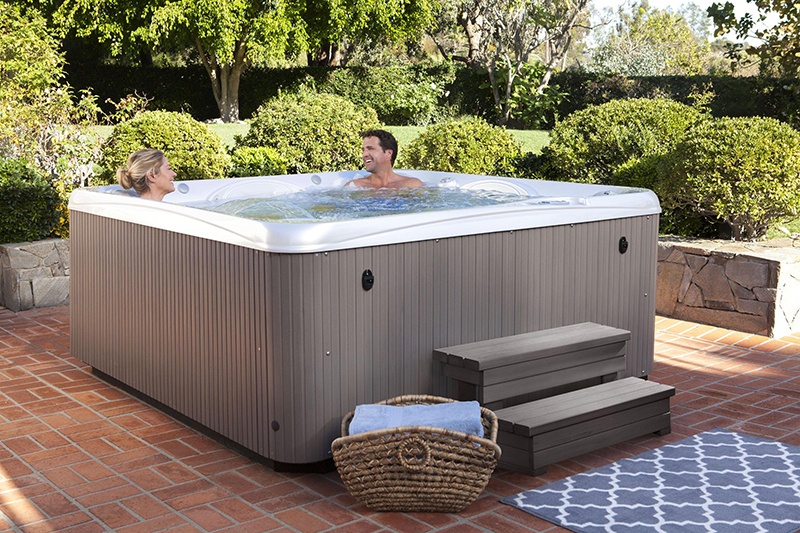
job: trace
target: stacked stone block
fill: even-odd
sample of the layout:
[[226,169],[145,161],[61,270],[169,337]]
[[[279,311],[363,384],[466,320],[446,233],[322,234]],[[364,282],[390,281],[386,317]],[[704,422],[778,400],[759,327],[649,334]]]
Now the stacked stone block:
[[728,241],[697,241],[662,239],[659,245],[656,310],[660,315],[773,337],[778,337],[800,330],[800,248],[793,247],[791,242],[749,243],[736,243]]
[[68,241],[59,239],[49,239],[43,241],[7,244],[0,245],[0,305],[14,311],[69,304],[69,250]]

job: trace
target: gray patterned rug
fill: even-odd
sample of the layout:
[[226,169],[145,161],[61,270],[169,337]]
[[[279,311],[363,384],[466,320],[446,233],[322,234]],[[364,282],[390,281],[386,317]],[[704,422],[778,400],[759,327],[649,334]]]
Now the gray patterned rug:
[[640,533],[649,532],[688,533],[793,533],[800,530],[800,448],[742,434],[717,429],[709,431],[631,458],[503,499],[505,503],[575,532],[605,533],[610,532]]

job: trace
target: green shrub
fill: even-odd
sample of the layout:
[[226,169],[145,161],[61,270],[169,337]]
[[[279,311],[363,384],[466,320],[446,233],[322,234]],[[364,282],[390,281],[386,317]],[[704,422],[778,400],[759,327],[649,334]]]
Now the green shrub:
[[788,125],[771,118],[752,117],[715,119],[698,125],[688,131],[685,136],[659,168],[659,180],[655,189],[666,207],[688,206],[703,215],[716,217],[730,225],[733,238],[738,240],[763,238],[770,227],[800,215],[800,134]]
[[[662,209],[659,221],[659,233],[666,235],[676,235],[703,238],[715,238],[722,237],[720,225],[714,218],[702,214],[689,207],[675,205],[661,197]],[[615,185],[645,188],[664,192],[659,183],[659,178],[662,174],[660,169],[670,154],[660,154],[653,156],[648,156],[641,159],[631,161],[621,166],[614,174]]]
[[292,93],[283,93],[268,101],[257,110],[246,135],[236,138],[235,148],[244,147],[272,147],[288,164],[288,172],[299,173],[348,170],[361,167],[361,141],[360,132],[380,126],[377,116],[373,108],[359,109],[347,99],[330,94],[318,93],[305,86]]
[[523,152],[513,162],[514,171],[513,172],[513,177],[532,179],[536,179],[542,177],[542,167],[544,163],[544,159],[541,154],[533,152]]
[[514,171],[514,163],[520,155],[520,145],[504,128],[490,125],[483,119],[472,117],[461,120],[451,120],[427,127],[404,151],[400,150],[398,167],[486,175],[512,175]]
[[[535,130],[540,129],[548,129],[556,120],[558,106],[566,95],[553,80],[539,93],[539,87],[546,73],[546,68],[541,62],[535,61],[524,65],[516,75],[512,85],[511,92],[505,97],[505,88],[508,83],[509,72],[507,68],[497,68],[494,74],[496,85],[499,89],[503,108],[508,107],[510,111],[509,120],[504,122],[507,127]],[[485,81],[478,87],[483,90],[493,90],[488,71],[485,71]],[[499,106],[495,103],[492,108],[492,114],[499,122],[503,114]]]
[[[99,142],[88,127],[96,122],[98,110],[97,99],[89,90],[74,91],[62,81],[64,61],[59,42],[48,29],[46,20],[33,10],[23,11],[6,1],[0,5],[0,115],[0,158],[29,161],[38,174],[47,178],[62,198],[57,207],[60,219],[58,227],[42,229],[46,235],[68,236],[68,218],[67,199],[72,188],[86,184],[86,177],[99,153]],[[48,188],[28,180],[9,185],[14,195],[40,194],[35,191],[42,187],[49,193]],[[18,205],[7,209],[19,209]],[[43,222],[42,228],[50,223]]]
[[35,241],[50,236],[59,219],[57,210],[59,199],[57,192],[44,178],[39,175],[28,165],[16,159],[0,159],[0,243]]
[[224,150],[221,139],[204,124],[194,120],[188,115],[183,113],[160,111],[144,111],[130,120],[116,125],[103,148],[100,163],[102,170],[99,177],[102,183],[114,183],[116,170],[126,162],[129,155],[138,150],[146,148],[158,149],[164,152],[177,176],[176,180],[191,180],[221,178],[225,177],[231,160]]
[[262,176],[275,175],[284,175],[287,171],[287,162],[274,148],[268,147],[239,147],[232,152],[232,163],[230,175],[234,177]]
[[382,123],[394,125],[426,125],[444,118],[447,113],[446,107],[440,105],[440,99],[445,95],[447,85],[452,82],[455,76],[455,68],[449,63],[443,63],[435,68],[426,68],[418,66],[356,67],[332,70],[324,83],[318,85],[320,91],[339,95],[348,99],[359,107],[373,107]]
[[550,143],[543,151],[542,173],[549,179],[607,184],[616,184],[615,173],[620,169],[644,157],[667,153],[681,140],[687,128],[703,120],[706,115],[695,108],[664,99],[630,99],[609,102],[601,105],[588,107],[571,115],[553,129]]

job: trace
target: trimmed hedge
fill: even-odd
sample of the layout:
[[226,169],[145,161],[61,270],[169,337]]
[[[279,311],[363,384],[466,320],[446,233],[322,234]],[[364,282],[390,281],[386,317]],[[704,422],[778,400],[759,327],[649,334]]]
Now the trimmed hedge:
[[397,167],[474,174],[499,175],[512,175],[515,169],[514,164],[521,152],[519,144],[504,128],[491,125],[481,118],[471,117],[466,119],[455,119],[429,126],[399,154]]
[[[338,95],[357,103],[377,109],[383,122],[396,125],[415,124],[426,124],[440,117],[442,113],[448,114],[446,93],[458,67],[448,64],[427,66],[377,67],[321,67],[315,66],[274,69],[264,68],[247,69],[242,76],[239,97],[240,119],[251,119],[259,107],[282,92],[290,92],[301,84],[308,81],[320,91]],[[117,102],[131,94],[137,93],[153,99],[149,105],[149,109],[187,112],[200,121],[218,118],[219,114],[205,70],[201,67],[127,67],[115,65],[88,65],[76,64],[67,66],[67,82],[76,89],[90,88],[98,97],[98,104],[107,115],[116,110],[107,100]],[[393,103],[391,94],[399,94]]]
[[547,179],[607,184],[619,183],[615,173],[643,158],[667,153],[679,142],[689,127],[705,119],[705,115],[695,108],[666,99],[630,99],[613,101],[576,112],[560,123],[552,130],[550,144],[542,150],[542,172]]
[[[557,120],[592,105],[598,105],[617,99],[667,97],[689,105],[696,93],[708,90],[714,95],[708,104],[712,116],[763,116],[776,118],[800,126],[800,83],[797,79],[721,76],[687,76],[625,77],[568,71],[555,74],[551,82],[567,95],[543,117],[544,128],[553,128]],[[66,82],[77,90],[89,88],[98,96],[98,103],[107,114],[115,110],[106,100],[118,101],[135,92],[154,99],[149,108],[188,112],[199,121],[220,117],[207,75],[202,66],[161,68],[151,67],[127,67],[115,65],[92,65],[75,62],[66,65]],[[493,120],[496,114],[486,72],[455,64],[451,66],[405,67],[405,72],[416,72],[421,83],[437,83],[451,76],[453,80],[447,83],[439,103],[447,108],[447,115],[473,115]],[[348,67],[323,67],[310,66],[276,69],[249,68],[242,76],[239,98],[241,120],[250,118],[265,101],[309,78],[321,90],[352,98],[354,94],[348,90],[342,93],[324,88],[335,72],[352,70]],[[369,105],[381,113],[381,101],[372,100]],[[380,77],[380,70],[388,67],[369,67]]]
[[0,159],[0,231],[0,243],[35,241],[49,237],[59,220],[58,206],[59,198],[55,189],[29,165],[16,159]]
[[693,104],[695,96],[702,92],[708,92],[712,95],[707,105],[711,115],[715,117],[732,117],[759,116],[776,118],[796,125],[800,125],[800,80],[756,77],[722,76],[681,76],[625,77],[572,72],[561,72],[552,79],[568,95],[559,105],[557,111],[562,118],[592,105],[596,105],[619,99],[640,98],[667,98],[689,105]]
[[359,109],[347,99],[330,94],[318,93],[308,87],[302,87],[293,93],[284,93],[266,102],[256,113],[247,134],[236,139],[236,149],[243,147],[268,147],[274,149],[283,160],[288,161],[288,173],[300,173],[344,170],[362,168],[360,132],[380,125],[377,115],[372,108]]
[[[539,157],[533,156],[518,162],[518,173],[527,177],[533,176],[549,179],[657,189],[660,185],[658,169],[664,157],[672,151],[684,137],[688,129],[711,119],[708,114],[692,107],[662,98],[617,100],[578,111],[556,126],[551,133],[551,141]],[[717,237],[721,227],[707,216],[688,207],[664,201],[663,195],[660,233],[704,237]]]
[[204,124],[194,120],[188,114],[163,111],[145,111],[130,120],[116,125],[103,147],[99,164],[102,169],[98,179],[102,183],[116,183],[115,171],[124,164],[131,153],[146,148],[158,149],[164,152],[172,168],[177,174],[176,180],[190,180],[222,178],[226,176],[231,161],[223,148],[221,139]]
[[251,147],[243,146],[234,150],[231,155],[232,161],[230,176],[235,177],[267,176],[272,175],[282,175],[286,173],[288,165],[286,160],[280,155],[276,149],[269,147]]
[[455,67],[447,62],[435,67],[401,66],[341,68],[330,71],[324,83],[317,84],[319,91],[344,96],[359,107],[370,107],[376,110],[381,123],[395,125],[425,125],[438,121],[447,116],[448,112],[442,101],[447,85],[453,81],[455,74]]
[[664,157],[658,164],[659,179],[654,188],[666,207],[688,206],[698,213],[722,220],[730,226],[733,238],[739,240],[763,238],[769,228],[800,216],[800,132],[772,118],[750,117],[746,118],[722,118],[701,123],[688,131],[683,139],[669,155]]
[[115,108],[108,100],[117,102],[130,95],[136,93],[152,98],[147,109],[189,113],[194,118],[201,121],[216,118],[220,116],[211,88],[210,80],[204,68],[200,65],[189,67],[130,67],[118,65],[99,65],[80,63],[68,63],[65,67],[65,82],[76,90],[89,89],[97,96],[97,103],[105,114],[114,114]]
[[662,172],[661,168],[670,153],[647,156],[640,159],[632,160],[618,168],[614,175],[614,185],[648,188],[659,192],[662,210],[659,220],[659,234],[670,235],[690,236],[701,238],[730,238],[730,232],[726,225],[712,216],[699,212],[688,206],[677,204],[665,196],[665,191],[660,180],[670,180],[670,174]]

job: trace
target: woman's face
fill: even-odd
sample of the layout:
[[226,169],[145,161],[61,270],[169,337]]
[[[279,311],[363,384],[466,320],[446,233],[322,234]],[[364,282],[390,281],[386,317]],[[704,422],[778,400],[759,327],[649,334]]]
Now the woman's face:
[[171,168],[168,160],[164,157],[160,166],[153,172],[149,173],[148,177],[149,189],[146,196],[157,200],[161,200],[167,194],[175,190],[173,181],[177,174]]

